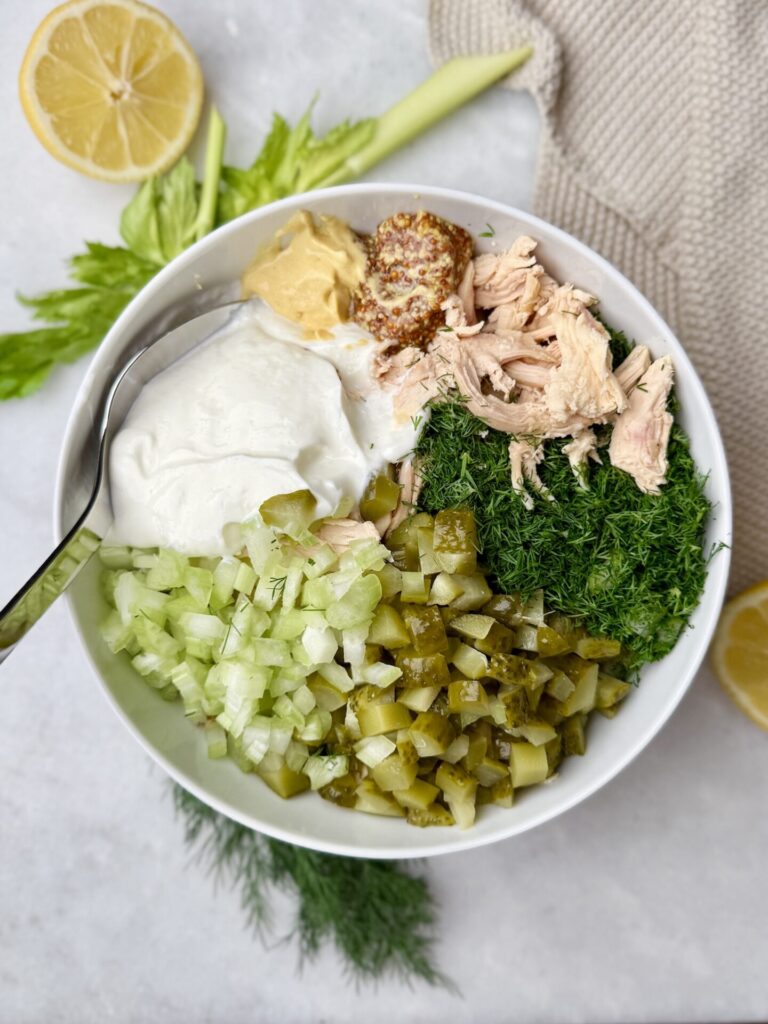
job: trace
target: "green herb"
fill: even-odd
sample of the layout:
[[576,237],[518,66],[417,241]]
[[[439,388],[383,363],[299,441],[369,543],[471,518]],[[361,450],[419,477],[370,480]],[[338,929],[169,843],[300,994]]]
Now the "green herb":
[[496,237],[495,236],[496,233],[494,228],[490,223],[486,223],[487,230],[479,233],[479,237],[488,238]]
[[318,137],[311,126],[312,105],[293,128],[278,114],[258,156],[247,169],[222,166],[225,126],[215,109],[210,118],[202,186],[197,184],[192,166],[184,157],[169,173],[144,183],[123,213],[120,226],[125,246],[112,247],[86,242],[86,251],[70,259],[68,273],[75,286],[20,300],[32,310],[32,318],[48,325],[34,330],[0,335],[0,400],[26,396],[38,389],[58,363],[72,362],[99,344],[122,310],[160,268],[215,226],[268,202],[308,190],[352,180],[524,62],[532,51],[528,46],[511,52],[477,57],[460,57],[448,62],[410,94],[380,117],[353,123],[345,121]]
[[636,390],[642,391],[647,393],[647,385],[643,383],[639,383],[635,385]]
[[273,599],[284,591],[287,580],[287,576],[275,577],[270,578],[269,582],[271,585],[271,594]]
[[[490,429],[457,402],[436,403],[417,449],[423,460],[424,487],[418,505],[431,513],[449,506],[467,505],[476,513],[480,549],[500,591],[530,593],[542,586],[549,607],[584,619],[589,632],[619,640],[628,652],[627,669],[632,672],[644,663],[661,658],[671,650],[699,600],[705,581],[707,558],[702,547],[710,505],[703,491],[705,482],[694,464],[684,432],[675,424],[670,438],[668,480],[658,496],[643,494],[629,475],[605,462],[589,469],[589,490],[581,489],[562,450],[565,441],[547,442],[539,476],[555,501],[534,495],[535,511],[528,511],[511,487],[508,454],[509,435]],[[608,441],[608,427],[601,432],[601,443]]]
[[432,948],[435,928],[434,904],[425,881],[397,862],[338,857],[289,845],[253,831],[215,812],[177,785],[173,789],[175,809],[183,818],[187,843],[196,844],[200,855],[217,877],[241,888],[241,904],[251,925],[264,937],[271,931],[270,890],[283,890],[295,895],[298,902],[294,925],[288,936],[297,941],[301,959],[313,959],[327,940],[334,943],[352,974],[361,980],[374,980],[389,972],[406,980],[420,979],[430,984],[450,986],[434,965]]
[[423,421],[424,418],[423,415],[412,415],[410,419],[414,430],[418,430],[418,428]]

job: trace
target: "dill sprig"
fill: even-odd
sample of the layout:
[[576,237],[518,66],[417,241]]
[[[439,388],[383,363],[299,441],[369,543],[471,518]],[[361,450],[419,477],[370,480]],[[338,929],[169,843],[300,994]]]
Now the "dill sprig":
[[326,942],[334,943],[351,975],[359,980],[376,980],[388,973],[407,981],[418,979],[433,985],[451,986],[434,965],[432,948],[436,923],[434,903],[425,879],[412,874],[401,863],[334,856],[294,846],[257,833],[211,809],[178,785],[172,787],[175,810],[183,818],[186,842],[194,847],[216,877],[240,888],[241,902],[249,923],[262,937],[271,932],[270,889],[292,892],[298,900],[294,925],[288,937],[296,940],[301,960],[312,960]]
[[[620,640],[628,654],[625,669],[634,673],[643,663],[660,659],[671,650],[698,603],[704,585],[708,558],[702,547],[710,504],[704,493],[705,478],[696,469],[685,433],[675,424],[669,442],[667,482],[659,495],[643,494],[629,475],[605,462],[588,468],[589,490],[581,490],[562,449],[566,441],[548,441],[539,469],[542,482],[555,500],[534,494],[535,509],[529,512],[511,486],[508,453],[509,436],[489,428],[456,401],[435,403],[417,449],[423,460],[424,488],[418,505],[429,512],[463,504],[474,510],[482,556],[500,591],[529,593],[542,587],[548,607],[582,618],[590,632]],[[601,430],[600,444],[607,443],[611,428]]]

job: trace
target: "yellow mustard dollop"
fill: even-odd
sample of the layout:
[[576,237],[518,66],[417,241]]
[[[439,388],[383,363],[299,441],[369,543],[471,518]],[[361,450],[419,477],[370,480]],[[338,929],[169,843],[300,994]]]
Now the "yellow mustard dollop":
[[352,298],[365,276],[366,258],[362,245],[347,224],[335,217],[323,215],[315,218],[307,211],[300,211],[277,233],[273,241],[260,251],[242,277],[243,297],[258,296],[268,303],[273,310],[303,327],[309,336],[321,337],[330,328],[348,319]]

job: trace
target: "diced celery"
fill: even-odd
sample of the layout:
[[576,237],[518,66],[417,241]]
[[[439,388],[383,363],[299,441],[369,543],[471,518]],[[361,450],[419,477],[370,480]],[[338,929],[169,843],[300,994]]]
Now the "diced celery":
[[395,744],[383,734],[373,736],[365,736],[355,744],[355,753],[357,758],[369,768],[373,768],[397,750]]
[[166,618],[166,608],[169,598],[166,594],[153,590],[142,583],[137,573],[131,572],[120,572],[116,580],[114,592],[115,605],[124,625],[128,625],[134,617],[143,615],[162,627]]
[[216,616],[185,612],[179,618],[179,625],[189,639],[197,639],[212,644],[223,640],[227,629],[226,624]]
[[325,738],[331,727],[332,721],[330,712],[316,708],[307,715],[305,727],[299,733],[299,739],[305,742],[310,743],[317,742]]
[[[187,586],[187,578],[190,568],[187,558],[175,551],[161,548],[153,559],[153,564],[147,573],[146,582],[148,587],[158,590],[168,590],[178,587]],[[211,594],[199,603],[207,604]]]
[[308,579],[314,579],[328,572],[335,567],[338,560],[337,553],[327,544],[323,543],[319,543],[313,546],[309,555],[304,562],[302,568],[304,576]]
[[334,661],[338,648],[338,642],[334,631],[328,626],[321,627],[313,626],[307,626],[302,635],[301,642],[311,661],[315,664],[322,664]]
[[224,729],[216,722],[212,721],[208,721],[205,725],[205,732],[208,757],[212,759],[219,759],[225,757],[227,753],[227,735]]
[[361,673],[362,681],[380,687],[388,687],[402,676],[402,670],[395,666],[381,662],[377,662],[372,664],[363,666]]
[[217,564],[212,574],[212,588],[210,603],[212,610],[217,611],[226,606],[232,600],[235,579],[241,562],[236,559],[222,558]]
[[345,629],[371,620],[374,610],[381,599],[382,593],[381,583],[375,574],[369,574],[353,582],[343,597],[330,604],[326,610],[326,616],[329,624],[337,629]]
[[360,539],[352,542],[349,549],[346,553],[351,559],[354,566],[364,572],[373,571],[378,573],[383,570],[390,553],[384,545],[372,539]]
[[343,666],[335,662],[329,662],[318,666],[318,674],[324,679],[330,683],[338,690],[344,693],[351,691],[354,687],[354,683],[347,669]]
[[355,670],[364,663],[366,656],[366,641],[369,631],[369,621],[361,624],[342,630],[342,649],[343,661]]
[[291,771],[300,772],[309,755],[309,751],[305,744],[291,740],[286,749],[285,756],[285,764]]
[[300,731],[305,726],[305,717],[299,710],[288,695],[284,694],[276,699],[272,709],[273,715]]
[[291,651],[287,641],[264,637],[252,640],[249,646],[253,654],[255,664],[260,666],[277,667],[286,667],[292,663]]

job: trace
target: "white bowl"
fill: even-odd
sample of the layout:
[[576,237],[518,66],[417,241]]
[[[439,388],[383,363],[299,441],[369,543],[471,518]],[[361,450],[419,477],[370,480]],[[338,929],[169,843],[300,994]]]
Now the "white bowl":
[[[725,549],[713,560],[700,606],[671,655],[643,670],[641,683],[614,720],[599,718],[590,725],[588,755],[568,760],[553,782],[522,792],[513,808],[484,807],[473,829],[463,832],[455,828],[417,829],[400,819],[377,817],[339,808],[310,793],[283,801],[255,776],[242,774],[232,762],[208,760],[202,734],[186,721],[179,704],[165,703],[136,674],[124,656],[114,657],[102,642],[98,627],[106,608],[99,592],[97,559],[86,569],[70,593],[70,606],[79,633],[103,689],[118,715],[145,749],[179,783],[214,808],[248,826],[287,841],[333,853],[380,858],[427,856],[468,849],[515,835],[563,813],[607,783],[647,745],[671,715],[696,674],[716,624],[727,580],[729,553]],[[571,281],[598,296],[605,320],[637,341],[648,343],[654,356],[673,354],[683,425],[691,439],[693,454],[700,469],[708,473],[707,492],[715,507],[705,544],[730,543],[731,501],[725,456],[714,414],[703,388],[680,343],[644,297],[608,262],[562,231],[526,213],[480,197],[446,189],[370,184],[339,187],[285,200],[245,215],[201,240],[163,269],[125,310],[99,348],[79,392],[64,438],[59,467],[56,504],[56,530],[60,537],[80,510],[71,506],[79,445],[90,424],[88,397],[99,388],[135,332],[178,302],[191,299],[202,288],[232,285],[256,251],[298,208],[337,215],[364,232],[395,211],[426,209],[465,227],[476,237],[491,223],[496,233],[492,240],[477,238],[481,247],[502,249],[522,232],[538,239],[541,262],[557,279]]]

